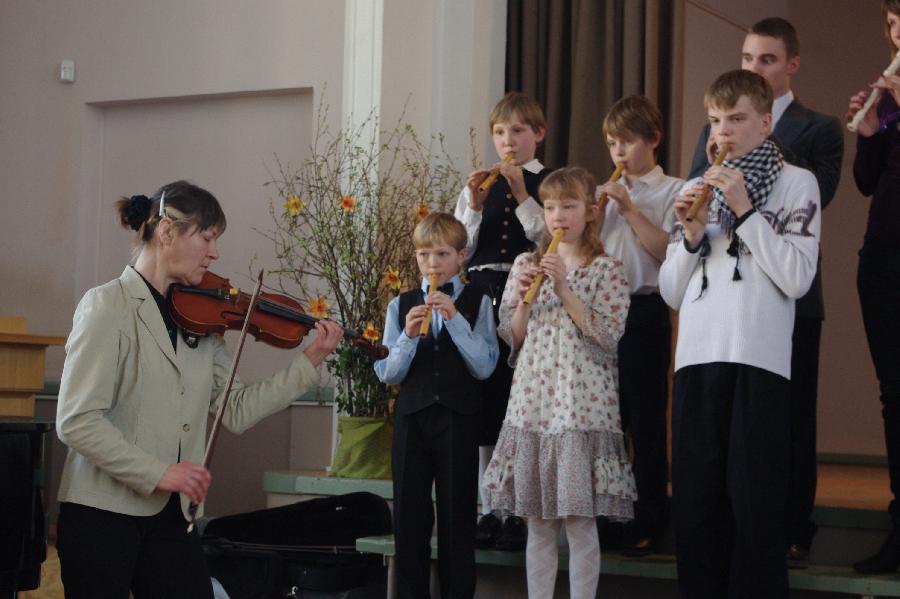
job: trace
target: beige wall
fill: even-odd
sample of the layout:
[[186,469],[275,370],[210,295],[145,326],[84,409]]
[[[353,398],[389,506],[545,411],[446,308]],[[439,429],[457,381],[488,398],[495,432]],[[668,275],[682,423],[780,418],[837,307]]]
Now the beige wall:
[[[34,332],[63,334],[69,330],[74,304],[87,287],[109,278],[109,272],[97,272],[96,263],[84,255],[95,241],[99,226],[109,227],[109,208],[116,195],[152,191],[142,187],[112,189],[113,196],[99,194],[100,167],[95,159],[101,151],[102,114],[87,104],[168,98],[190,98],[212,94],[235,94],[285,89],[320,89],[322,81],[330,79],[329,88],[339,99],[342,58],[343,7],[341,3],[286,0],[251,4],[240,0],[202,0],[186,3],[170,0],[149,3],[100,0],[76,3],[10,0],[0,5],[0,65],[4,92],[0,97],[0,179],[3,183],[4,218],[0,219],[2,247],[3,313],[26,315]],[[66,58],[76,60],[77,80],[71,86],[56,81],[57,62]],[[48,365],[48,379],[59,379],[63,351],[54,350]],[[166,171],[158,164],[143,164],[145,172]],[[132,140],[138,149],[146,138]],[[102,216],[94,210],[96,204],[104,208]],[[213,176],[200,184],[213,185]]]
[[[856,288],[857,253],[862,244],[869,204],[856,188],[852,176],[852,164],[855,153],[856,136],[845,130],[845,156],[840,185],[833,201],[823,216],[823,267],[826,319],[823,329],[818,428],[820,450],[847,453],[884,454],[884,447],[879,392],[864,333]],[[811,0],[789,0],[789,15],[801,32],[802,68],[794,86],[798,95],[819,111],[844,117],[850,95],[862,89],[884,69],[890,60],[883,34],[880,1],[850,2],[834,0],[824,3]]]
[[[746,3],[738,0],[699,1],[686,0],[685,60],[682,155],[682,174],[687,174],[700,127],[704,121],[702,97],[705,88],[720,72],[740,66],[740,50],[744,28],[765,16],[782,16],[792,21],[799,33],[801,44],[801,68],[793,83],[794,94],[813,110],[843,117],[850,95],[861,88],[887,65],[888,59],[881,29],[880,3],[875,0],[856,2],[841,0],[789,0]],[[819,384],[818,447],[821,452],[884,454],[878,390],[864,335],[855,287],[856,257],[864,233],[868,202],[855,188],[852,178],[852,162],[855,151],[855,137],[845,131],[845,153],[840,186],[823,219],[822,253],[826,318],[823,329]]]

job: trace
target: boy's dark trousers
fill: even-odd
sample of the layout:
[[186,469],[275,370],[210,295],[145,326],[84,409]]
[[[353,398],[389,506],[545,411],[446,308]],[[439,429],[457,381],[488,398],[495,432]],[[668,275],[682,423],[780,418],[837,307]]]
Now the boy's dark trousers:
[[822,325],[822,318],[803,317],[798,314],[795,320],[792,341],[790,420],[790,441],[789,446],[790,466],[786,507],[787,513],[787,545],[798,545],[808,550],[818,527],[812,520],[817,483],[816,425],[819,353]]
[[437,505],[438,567],[441,595],[445,599],[472,598],[475,588],[474,538],[476,523],[476,502],[478,459],[478,437],[481,427],[480,413],[463,415],[435,402],[426,408],[396,418],[392,451],[394,500],[394,525],[396,546],[398,598],[420,599],[429,597],[430,543],[434,519],[431,487],[434,482]]
[[[499,356],[494,372],[483,383],[482,390],[484,399],[482,411],[482,431],[479,437],[479,446],[496,445],[506,412],[513,375],[513,370],[508,363],[510,349],[506,342],[498,338]],[[499,308],[509,272],[486,269],[469,271],[467,275],[471,284],[491,298],[495,323],[499,326]]]
[[679,587],[684,599],[788,598],[788,583],[784,547],[785,500],[787,481],[790,382],[779,375],[747,365],[730,363],[711,363],[681,368],[676,372],[673,391],[673,507]]
[[668,398],[668,372],[671,350],[671,327],[668,307],[659,294],[632,295],[624,334],[618,345],[620,401],[623,429],[632,438],[634,453],[633,469],[639,499],[635,503],[635,519],[627,525],[631,529],[633,540],[645,538],[656,539],[663,534],[666,522],[667,492],[668,475],[666,409]]

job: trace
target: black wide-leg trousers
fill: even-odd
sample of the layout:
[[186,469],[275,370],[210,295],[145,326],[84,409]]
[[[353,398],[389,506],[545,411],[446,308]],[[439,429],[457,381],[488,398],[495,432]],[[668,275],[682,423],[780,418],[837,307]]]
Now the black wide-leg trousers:
[[789,428],[789,382],[786,378],[752,366],[730,363],[711,363],[680,368],[675,374],[673,402],[673,505],[679,585],[682,596],[688,599],[780,599],[788,597],[788,580],[784,550]]

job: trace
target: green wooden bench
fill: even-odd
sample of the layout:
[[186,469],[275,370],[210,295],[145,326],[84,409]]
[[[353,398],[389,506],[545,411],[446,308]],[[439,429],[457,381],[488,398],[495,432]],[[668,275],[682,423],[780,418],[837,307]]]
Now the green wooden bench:
[[[862,598],[881,597],[900,597],[900,575],[869,576],[857,574],[849,567],[814,565],[805,570],[790,570],[789,575],[791,589],[815,592],[842,593]],[[392,500],[392,485],[390,480],[366,480],[333,478],[324,473],[266,472],[263,485],[266,492],[284,501],[299,496],[334,495],[365,490],[379,495],[388,500]],[[628,558],[612,552],[604,552],[601,562],[601,574],[674,581],[677,576],[674,556],[663,554],[639,558]],[[876,510],[826,506],[815,506],[813,518],[822,528],[876,532],[889,530],[891,526],[890,518],[884,510]],[[388,596],[393,597],[394,572],[393,567],[394,545],[392,536],[364,538],[357,541],[357,549],[362,552],[382,555],[390,571]],[[476,563],[494,566],[525,567],[524,553],[484,550],[476,550]],[[568,556],[564,547],[560,549],[560,569],[568,569]],[[436,547],[432,545],[432,559],[436,556]]]
[[[876,576],[859,574],[848,567],[822,566],[810,566],[807,570],[789,570],[790,589],[799,590],[851,594],[865,599],[876,596],[891,597],[900,597],[900,578],[896,575],[882,575]],[[601,575],[624,576],[669,580],[677,579],[675,556],[656,554],[640,558],[631,558],[610,552],[604,552],[601,561]],[[357,539],[356,547],[359,552],[382,555],[388,568],[388,599],[396,597],[395,588],[394,540],[392,535]],[[525,553],[478,549],[475,555],[476,563],[525,568]],[[568,570],[568,555],[566,547],[560,547],[559,569]],[[432,538],[432,560],[437,558],[436,538]]]

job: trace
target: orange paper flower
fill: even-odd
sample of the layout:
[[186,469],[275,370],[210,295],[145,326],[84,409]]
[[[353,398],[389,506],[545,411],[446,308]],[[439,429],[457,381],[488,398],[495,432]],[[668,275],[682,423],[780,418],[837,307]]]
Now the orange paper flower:
[[368,322],[364,330],[362,335],[365,339],[373,342],[378,340],[380,337],[380,333],[374,326],[372,322]]
[[316,298],[308,298],[308,313],[315,318],[328,318],[328,313],[329,305],[323,296],[320,296]]
[[339,203],[340,208],[345,212],[352,212],[356,207],[357,202],[354,196],[346,195],[340,198]]
[[427,204],[423,203],[419,203],[416,207],[415,214],[417,221],[420,221],[427,217],[430,213],[430,210]]
[[384,276],[382,281],[388,288],[399,291],[401,287],[401,280],[400,275],[398,270],[396,270],[389,266],[387,272]]
[[304,204],[300,197],[296,195],[289,195],[284,205],[284,207],[290,216],[295,216],[301,212],[304,208]]

